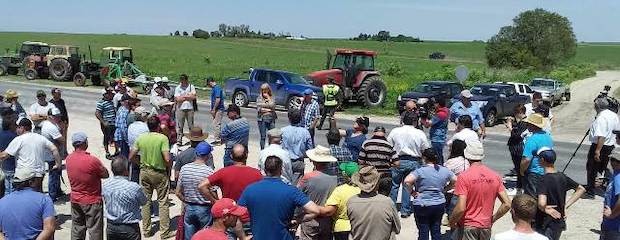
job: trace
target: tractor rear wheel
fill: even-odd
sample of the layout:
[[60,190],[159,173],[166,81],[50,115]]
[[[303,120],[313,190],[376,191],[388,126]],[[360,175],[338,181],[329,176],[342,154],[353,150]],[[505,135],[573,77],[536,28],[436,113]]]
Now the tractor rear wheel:
[[71,65],[66,59],[58,58],[52,60],[49,67],[50,73],[54,81],[67,81],[71,80],[72,75],[72,69]]
[[8,70],[6,66],[2,65],[0,65],[0,76],[3,76],[7,74]]
[[29,68],[24,70],[24,76],[25,76],[27,80],[35,80],[37,78],[37,74],[38,75],[36,70]]
[[360,103],[367,107],[378,107],[382,106],[385,101],[386,97],[387,88],[384,82],[380,76],[375,75],[367,78],[363,81],[358,90],[357,94],[357,98]]
[[79,87],[85,86],[86,78],[84,74],[80,72],[77,72],[73,77],[73,81],[76,86],[81,86]]

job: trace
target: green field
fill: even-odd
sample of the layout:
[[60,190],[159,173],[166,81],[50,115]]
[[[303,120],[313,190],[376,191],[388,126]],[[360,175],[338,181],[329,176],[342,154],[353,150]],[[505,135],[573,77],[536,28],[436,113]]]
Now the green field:
[[[384,76],[390,91],[387,106],[391,108],[398,93],[410,88],[423,79],[423,73],[443,70],[445,66],[465,65],[471,69],[485,70],[484,43],[474,42],[434,42],[412,43],[385,43],[369,41],[330,40],[308,40],[304,41],[243,39],[198,39],[187,37],[76,34],[35,33],[0,33],[0,50],[4,53],[6,49],[13,51],[22,41],[43,41],[52,44],[68,44],[80,46],[82,54],[87,54],[89,44],[93,51],[93,58],[97,59],[101,58],[101,48],[108,46],[128,46],[134,48],[135,61],[143,71],[152,76],[167,76],[173,80],[183,73],[188,74],[193,82],[201,84],[206,76],[213,76],[218,80],[240,75],[250,67],[263,67],[286,70],[303,74],[318,70],[325,66],[325,51],[337,48],[355,48],[375,50],[380,52],[376,63],[378,69],[385,72],[389,66],[396,66],[403,73],[397,76]],[[605,43],[607,44],[580,44],[577,51],[577,56],[568,63],[572,64],[589,63],[605,69],[620,67],[620,44]],[[429,60],[427,55],[435,51],[440,51],[446,54],[446,60]]]

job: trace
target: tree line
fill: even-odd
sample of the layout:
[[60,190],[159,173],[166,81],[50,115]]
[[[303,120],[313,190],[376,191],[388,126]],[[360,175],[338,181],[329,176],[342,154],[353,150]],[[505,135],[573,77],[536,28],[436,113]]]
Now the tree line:
[[361,33],[356,37],[350,38],[350,40],[363,41],[379,41],[384,42],[382,41],[397,42],[424,42],[420,38],[399,34],[396,36],[391,36],[389,31],[384,30],[380,30],[377,34],[372,35],[372,34]]
[[[198,38],[207,39],[211,37],[217,38],[221,37],[242,38],[274,39],[279,38],[284,38],[292,36],[290,33],[279,33],[256,31],[252,30],[250,26],[245,24],[237,25],[228,25],[223,23],[219,25],[217,30],[211,31],[204,30],[199,28],[192,31],[191,36]],[[185,31],[181,32],[177,30],[173,33],[170,33],[170,36],[189,36],[189,33]]]

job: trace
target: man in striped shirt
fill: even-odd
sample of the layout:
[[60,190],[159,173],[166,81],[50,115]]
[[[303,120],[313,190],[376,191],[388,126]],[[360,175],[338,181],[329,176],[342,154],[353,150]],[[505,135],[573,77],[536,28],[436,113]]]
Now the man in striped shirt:
[[141,186],[134,182],[128,180],[128,174],[129,161],[122,156],[118,156],[111,162],[111,170],[115,176],[103,183],[102,193],[105,207],[104,210],[104,215],[107,220],[107,227],[106,231],[108,239],[129,240],[140,240],[141,236],[139,224],[141,217],[140,207],[147,203],[147,199]]
[[386,140],[386,132],[385,127],[379,126],[374,129],[373,136],[362,144],[362,149],[359,155],[358,161],[360,168],[364,166],[374,166],[381,175],[383,177],[391,177],[391,167],[395,165],[398,160],[398,156],[395,151],[392,144]]
[[[96,107],[95,115],[99,122],[103,135],[103,144],[106,154],[106,158],[110,159],[111,155],[108,147],[114,140],[115,127],[116,113],[116,109],[112,100],[114,93],[113,88],[109,87],[102,89],[103,98],[97,102]],[[115,145],[115,154],[118,153],[118,147],[119,146]]]
[[221,134],[221,139],[225,144],[224,167],[228,166],[233,165],[233,161],[231,155],[231,151],[234,145],[240,144],[246,147],[248,146],[248,141],[250,128],[247,119],[241,117],[239,107],[233,104],[230,104],[227,110],[227,116],[231,121],[226,124],[222,129]]

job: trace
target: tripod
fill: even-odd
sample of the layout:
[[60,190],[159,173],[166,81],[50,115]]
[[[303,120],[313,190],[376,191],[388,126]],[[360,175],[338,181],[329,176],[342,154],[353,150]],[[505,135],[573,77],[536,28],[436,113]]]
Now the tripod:
[[570,164],[573,159],[585,140],[588,136],[590,132],[590,129],[588,129],[581,140],[579,144],[575,150],[567,163],[564,167],[562,171],[563,174],[567,168]]

